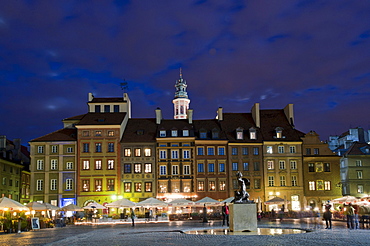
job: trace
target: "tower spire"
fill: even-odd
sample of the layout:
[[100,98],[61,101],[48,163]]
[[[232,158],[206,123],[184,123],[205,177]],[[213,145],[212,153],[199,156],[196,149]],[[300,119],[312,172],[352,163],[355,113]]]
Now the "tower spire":
[[176,81],[175,88],[176,88],[175,95],[173,100],[174,108],[174,119],[186,119],[187,117],[187,112],[189,107],[190,101],[190,99],[188,99],[188,95],[186,91],[187,85],[185,80],[183,79],[182,74],[182,69],[180,66],[180,78]]

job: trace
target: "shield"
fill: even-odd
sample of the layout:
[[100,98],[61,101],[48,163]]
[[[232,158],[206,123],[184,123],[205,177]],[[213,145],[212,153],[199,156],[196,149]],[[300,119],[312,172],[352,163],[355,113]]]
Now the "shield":
[[207,206],[221,206],[222,204],[221,202],[216,200],[209,197],[205,197],[195,202],[195,205],[198,206],[203,206],[205,204]]
[[151,197],[152,198],[149,198],[138,203],[137,202],[137,206],[146,207],[166,207],[167,205],[168,204],[155,198]]
[[121,208],[121,207],[124,208],[135,207],[136,205],[135,203],[127,199],[123,198],[121,199],[120,199],[111,203],[109,203],[105,205],[106,207]]
[[2,197],[1,199],[0,197],[0,210],[12,210],[25,211],[29,211],[29,208],[26,206],[18,202],[6,197]]
[[180,198],[178,199],[176,199],[170,202],[168,202],[168,206],[177,207],[184,207],[193,206],[194,204],[194,202],[186,199]]

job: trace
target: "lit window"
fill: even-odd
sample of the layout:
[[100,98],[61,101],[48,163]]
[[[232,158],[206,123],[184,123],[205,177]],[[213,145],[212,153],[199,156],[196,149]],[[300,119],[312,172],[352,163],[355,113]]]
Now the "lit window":
[[356,166],[362,166],[362,162],[363,161],[359,160],[354,161],[356,162]]
[[357,179],[363,179],[363,171],[356,171],[357,173]]
[[100,179],[96,179],[95,182],[95,191],[97,192],[101,192],[102,190],[102,180]]
[[109,137],[113,137],[114,135],[114,131],[108,131],[108,135]]
[[189,130],[183,130],[183,136],[185,137],[189,136]]
[[50,182],[51,180],[50,186],[50,190],[57,190],[57,179],[51,179]]
[[358,185],[357,188],[357,192],[361,194],[365,192],[364,191],[363,185]]
[[139,148],[135,148],[134,152],[136,157],[140,157],[141,155],[141,149]]
[[280,186],[286,186],[286,177],[284,176],[280,176]]
[[36,183],[36,190],[38,191],[42,191],[43,189],[43,180],[42,179],[38,179]]
[[184,181],[182,182],[183,186],[183,192],[191,192],[191,182],[189,181]]
[[149,148],[145,148],[144,150],[144,154],[146,157],[150,157],[151,155],[151,149]]
[[83,163],[83,169],[86,170],[90,169],[89,162],[89,160],[84,160]]
[[274,185],[274,177],[272,176],[268,176],[268,186],[273,187]]
[[134,166],[134,172],[137,173],[141,173],[141,164],[139,163],[135,163]]
[[224,181],[220,181],[219,184],[219,190],[221,191],[225,191],[226,189],[226,182]]
[[145,163],[145,168],[144,172],[147,173],[151,173],[152,171],[152,164],[150,163]]
[[254,179],[254,188],[257,189],[261,189],[261,179]]
[[267,163],[267,169],[269,170],[273,170],[274,168],[274,161],[272,160],[268,160]]
[[73,169],[73,162],[66,162],[66,169]]
[[252,127],[252,128],[249,129],[250,139],[253,140],[257,139],[256,133],[256,129]]
[[102,161],[100,160],[96,160],[95,163],[95,169],[97,170],[101,170],[102,168]]
[[58,162],[58,160],[57,159],[53,159],[52,158],[51,163],[50,169],[53,170],[57,170],[58,166],[57,168],[58,164],[57,166]]
[[110,191],[114,191],[115,189],[115,180],[113,179],[108,179],[107,182],[107,190]]
[[53,153],[57,153],[58,151],[58,146],[57,145],[53,145],[52,147],[51,145],[51,152]]
[[166,137],[166,131],[165,130],[161,130],[160,133],[160,137]]
[[236,131],[236,139],[239,140],[243,140],[243,128],[237,128]]
[[152,182],[145,182],[145,192],[152,192]]
[[138,182],[136,183],[134,183],[135,191],[136,192],[141,192],[142,190],[142,183]]
[[[37,160],[37,168],[36,166],[37,170],[43,170],[44,168],[44,161],[42,160]],[[5,164],[4,167],[5,169]]]
[[198,191],[204,191],[204,181],[198,181]]
[[82,191],[86,192],[90,191],[90,181],[88,180],[82,180]]
[[292,186],[297,186],[298,185],[297,182],[297,176],[294,175],[292,176],[291,177]]
[[44,151],[44,146],[38,146],[37,150],[39,151],[36,153],[43,153]]
[[73,188],[73,180],[71,179],[66,179],[66,190],[72,190]]
[[327,190],[331,190],[331,182],[329,181],[324,181],[324,189]]
[[102,136],[102,131],[95,131],[95,136]]
[[165,181],[159,181],[159,192],[162,193],[167,193],[167,182]]
[[266,152],[269,154],[273,154],[273,147],[271,146],[266,146]]
[[282,133],[283,129],[282,127],[277,127],[276,129],[275,127],[276,134],[276,138],[283,138],[283,137]]
[[172,138],[173,137],[177,137],[177,130],[172,130],[171,133]]
[[290,169],[297,169],[297,161],[290,161]]
[[131,192],[131,183],[129,182],[125,182],[124,185],[124,191],[128,193]]
[[125,148],[124,151],[124,156],[126,157],[130,157],[131,155],[131,149],[127,148]]
[[215,191],[216,190],[215,181],[209,181],[209,190],[211,191]]

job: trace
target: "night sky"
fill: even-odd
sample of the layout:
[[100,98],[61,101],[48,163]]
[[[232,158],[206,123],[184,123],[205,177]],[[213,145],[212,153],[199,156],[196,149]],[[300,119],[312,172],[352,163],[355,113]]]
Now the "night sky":
[[296,128],[304,132],[315,130],[323,141],[330,135],[340,134],[352,127],[370,128],[369,100],[370,88],[370,1],[354,0],[301,1],[285,0],[274,1],[268,0],[242,1],[221,0],[215,1],[163,0],[110,1],[106,0],[0,0],[0,116],[0,135],[6,135],[9,139],[20,138],[26,146],[29,140],[63,128],[61,119],[87,113],[87,96],[90,91],[97,97],[120,97],[123,93],[119,83],[128,82],[128,92],[132,102],[132,118],[155,118],[155,108],[161,107],[165,119],[173,118],[174,85],[179,76],[180,66],[187,84],[195,119],[214,118],[218,107],[223,107],[225,112],[249,112],[254,103],[259,102],[261,109],[282,109],[289,103],[294,103]]

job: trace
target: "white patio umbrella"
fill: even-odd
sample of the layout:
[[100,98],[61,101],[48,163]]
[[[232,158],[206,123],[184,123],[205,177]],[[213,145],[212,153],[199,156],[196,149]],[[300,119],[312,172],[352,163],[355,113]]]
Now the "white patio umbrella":
[[180,198],[167,203],[169,205],[167,206],[178,207],[184,207],[193,206],[194,204],[194,202],[186,199]]
[[49,210],[59,210],[60,208],[60,207],[53,205],[49,203],[43,203],[47,208]]
[[221,206],[222,204],[222,202],[216,200],[209,197],[205,197],[195,202],[195,205],[198,206],[204,206],[204,204],[207,206]]
[[32,202],[31,202],[26,205],[30,210],[39,211],[44,211],[48,210],[48,208],[45,204],[34,201]]
[[151,197],[136,204],[137,206],[146,207],[163,207],[168,206],[166,205],[168,204],[163,201],[161,201],[155,198]]
[[78,205],[72,204],[68,204],[70,205],[67,205],[59,209],[59,210],[66,211],[84,211],[84,209],[80,207],[76,206]]
[[135,207],[136,205],[137,204],[127,199],[123,198],[121,199],[120,199],[111,203],[109,203],[105,205],[106,207],[119,208],[126,208]]
[[7,210],[27,211],[29,211],[29,208],[26,206],[16,201],[6,197],[2,197],[1,199],[0,197],[0,210],[4,211]]
[[358,200],[356,197],[352,196],[342,196],[344,197],[337,198],[332,200],[333,203],[347,203],[354,202]]
[[84,209],[106,209],[106,207],[98,203],[94,202],[90,203],[86,206],[82,208]]
[[263,203],[266,205],[279,204],[289,204],[290,202],[285,199],[279,197],[275,197]]

